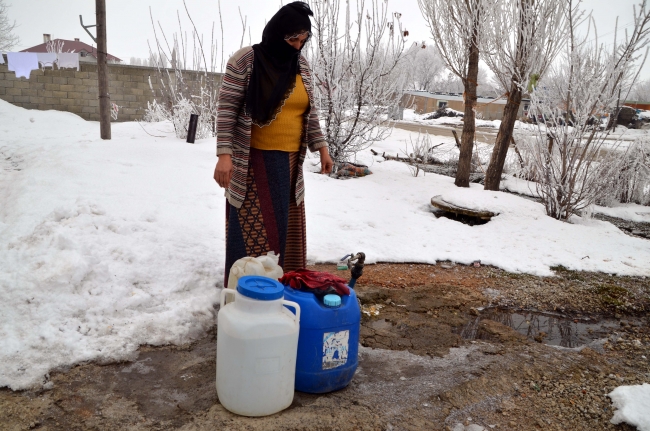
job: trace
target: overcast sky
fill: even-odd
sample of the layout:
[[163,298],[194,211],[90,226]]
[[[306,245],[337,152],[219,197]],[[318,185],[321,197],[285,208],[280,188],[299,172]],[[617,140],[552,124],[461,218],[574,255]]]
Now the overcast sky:
[[[128,62],[131,57],[149,57],[148,41],[154,40],[149,11],[150,5],[154,17],[170,35],[178,29],[176,12],[180,11],[184,29],[189,31],[190,27],[184,9],[182,0],[107,0],[107,24],[108,52]],[[52,38],[69,39],[79,38],[90,45],[94,43],[79,24],[79,15],[83,16],[86,25],[95,23],[94,1],[86,0],[6,0],[10,19],[15,20],[18,25],[16,32],[20,39],[20,44],[15,50],[23,49],[42,43],[44,33],[52,34]],[[221,5],[224,30],[225,56],[239,48],[242,32],[238,8],[247,19],[252,43],[258,43],[265,23],[277,10],[281,4],[280,0],[222,0]],[[619,16],[619,28],[630,28],[632,23],[632,6],[640,0],[585,0],[582,7],[593,12],[601,40],[611,43],[616,17]],[[420,13],[416,0],[388,0],[389,10],[402,13],[402,21],[409,32],[409,41],[430,40],[430,34]],[[213,21],[216,26],[216,35],[220,43],[221,35],[217,0],[186,0],[191,15],[200,33],[209,39]],[[646,64],[640,79],[650,79],[650,64]],[[248,44],[249,38],[247,33],[244,45]]]

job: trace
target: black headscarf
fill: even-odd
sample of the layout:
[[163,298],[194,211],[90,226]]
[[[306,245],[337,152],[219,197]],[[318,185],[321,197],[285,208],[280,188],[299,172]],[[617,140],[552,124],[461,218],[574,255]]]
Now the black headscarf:
[[299,71],[298,66],[300,51],[291,46],[284,40],[285,36],[295,34],[301,31],[311,31],[311,23],[309,18],[313,13],[306,2],[296,1],[284,6],[273,16],[264,29],[261,43],[253,45],[254,55],[254,61],[246,98],[246,109],[254,123],[261,126],[270,123],[281,103],[295,85],[296,75]]

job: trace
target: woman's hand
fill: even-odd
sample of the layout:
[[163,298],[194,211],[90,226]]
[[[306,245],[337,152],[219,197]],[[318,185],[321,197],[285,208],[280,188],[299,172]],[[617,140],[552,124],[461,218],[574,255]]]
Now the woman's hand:
[[233,168],[231,155],[227,154],[223,154],[218,157],[218,161],[215,168],[214,174],[214,178],[220,187],[224,188],[228,187],[232,176]]
[[332,171],[333,166],[333,162],[329,154],[327,146],[319,149],[320,155],[321,170],[320,174],[330,174]]

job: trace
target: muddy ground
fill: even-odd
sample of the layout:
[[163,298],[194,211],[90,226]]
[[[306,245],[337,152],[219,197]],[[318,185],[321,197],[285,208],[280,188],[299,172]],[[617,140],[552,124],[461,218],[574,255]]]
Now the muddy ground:
[[[606,394],[618,385],[650,383],[650,332],[647,312],[650,302],[649,280],[639,277],[618,277],[602,274],[578,273],[556,268],[556,277],[538,277],[509,273],[489,267],[467,267],[446,262],[435,265],[384,264],[368,266],[357,288],[364,310],[358,371],[352,383],[344,390],[322,396],[296,392],[291,408],[266,418],[244,418],[229,413],[219,404],[215,387],[216,330],[187,346],[141,347],[137,361],[103,365],[85,364],[51,373],[51,388],[34,391],[15,392],[0,389],[0,430],[208,430],[451,430],[460,425],[478,424],[489,430],[633,430],[633,426],[609,424],[613,412]],[[336,271],[333,266],[317,266],[318,270]]]

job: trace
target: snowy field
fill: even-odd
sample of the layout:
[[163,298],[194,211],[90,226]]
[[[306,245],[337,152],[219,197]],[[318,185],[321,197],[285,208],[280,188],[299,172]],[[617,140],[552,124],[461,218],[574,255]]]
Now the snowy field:
[[[404,109],[403,114],[403,121],[436,126],[455,126],[462,127],[462,117],[439,117],[441,118],[427,120],[426,118],[432,115],[432,113],[418,114],[412,109]],[[476,127],[493,128],[497,131],[500,126],[501,122],[500,120],[488,120],[476,119]],[[523,123],[516,121],[516,127],[520,127]]]
[[[114,123],[112,141],[100,141],[97,123],[85,121],[72,114],[52,111],[27,111],[0,100],[0,290],[0,385],[16,389],[47,384],[49,370],[85,361],[106,361],[131,358],[140,344],[185,343],[200,336],[215,323],[214,305],[223,275],[225,198],[212,178],[216,158],[213,138],[191,145],[175,138],[169,123],[146,124]],[[562,265],[570,269],[650,276],[650,241],[627,236],[607,222],[575,218],[574,223],[563,223],[545,216],[541,205],[510,194],[484,191],[478,184],[468,189],[455,188],[452,178],[431,174],[414,178],[405,164],[384,160],[364,150],[358,161],[370,164],[373,176],[342,181],[310,172],[306,173],[309,262],[333,262],[350,252],[365,251],[369,262],[426,262],[449,260],[467,264],[476,260],[511,271],[551,276],[551,266]],[[433,215],[428,201],[436,194],[456,203],[500,213],[490,223],[472,227]],[[375,147],[379,151],[399,152],[412,135],[396,128],[391,137]],[[306,161],[306,171],[316,171],[315,158]],[[450,144],[453,138],[435,138]]]
[[[462,128],[463,122],[461,116],[453,117],[442,117],[435,119],[425,119],[433,114],[432,113],[418,114],[412,109],[405,109],[403,113],[403,121],[406,122],[433,126],[447,128]],[[629,129],[619,125],[614,133],[612,130],[606,140],[606,146],[616,142],[616,148],[626,149],[629,144],[637,139],[650,136],[650,130]],[[536,133],[540,130],[545,131],[547,127],[543,124],[531,124],[522,122],[517,120],[514,127],[515,131],[519,133],[525,132]],[[477,128],[493,129],[497,132],[501,124],[501,120],[485,120],[477,118],[475,124]],[[603,126],[607,124],[604,119]],[[457,113],[460,111],[453,111]]]

